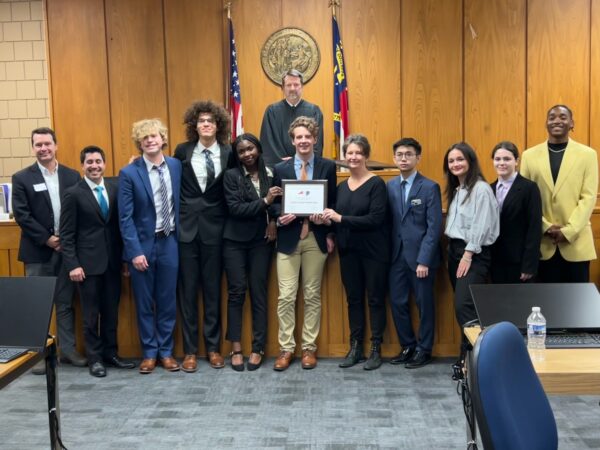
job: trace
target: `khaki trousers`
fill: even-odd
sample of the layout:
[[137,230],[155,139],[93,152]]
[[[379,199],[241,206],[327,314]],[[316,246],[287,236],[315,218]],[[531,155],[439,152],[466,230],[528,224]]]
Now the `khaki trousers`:
[[281,351],[289,351],[294,352],[295,348],[294,330],[295,326],[295,309],[300,273],[302,268],[302,279],[304,303],[304,317],[302,333],[302,349],[316,351],[316,340],[319,334],[321,313],[321,284],[323,272],[328,253],[322,253],[311,231],[306,238],[299,241],[296,250],[291,254],[277,253],[277,267],[279,291],[277,314],[278,312],[279,330],[278,337]]

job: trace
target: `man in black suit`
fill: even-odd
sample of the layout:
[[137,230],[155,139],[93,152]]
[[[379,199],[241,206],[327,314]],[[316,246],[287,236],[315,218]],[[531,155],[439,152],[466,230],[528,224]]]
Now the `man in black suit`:
[[174,156],[182,162],[179,247],[180,257],[180,272],[178,292],[178,299],[182,320],[183,347],[185,355],[181,370],[194,373],[197,369],[198,335],[198,289],[202,287],[204,313],[204,337],[209,363],[214,368],[224,368],[224,360],[220,353],[221,327],[220,304],[221,300],[222,246],[223,229],[227,215],[227,207],[223,191],[223,175],[226,169],[233,167],[231,148],[228,144],[230,129],[229,115],[224,108],[210,101],[197,101],[190,106],[183,117],[188,141],[177,145]]
[[[122,243],[120,235],[117,201],[118,181],[104,178],[105,164],[105,153],[100,147],[88,146],[81,151],[80,158],[85,179],[65,191],[60,224],[64,264],[69,273],[70,279],[78,284],[84,319],[84,335],[90,375],[103,378],[107,373],[103,361],[117,368],[134,368],[135,364],[121,360],[117,353],[117,323],[119,302],[121,290],[121,278],[120,274]],[[100,333],[98,333],[98,324],[100,320]]]
[[[58,148],[55,132],[48,127],[34,129],[31,134],[32,150],[37,160],[34,164],[14,174],[12,178],[12,201],[15,220],[21,229],[21,235],[18,259],[24,263],[26,276],[57,276],[54,295],[58,332],[58,342],[61,354],[60,361],[83,367],[88,363],[75,349],[75,334],[73,300],[74,287],[63,264],[62,251],[62,243],[59,237],[59,225],[62,202],[65,190],[79,181],[80,177],[78,172],[65,166],[59,165],[56,156]],[[45,374],[45,366],[43,362],[34,367],[34,374]]]
[[[295,321],[295,307],[301,269],[304,301],[304,318],[302,334],[302,368],[311,369],[317,366],[316,349],[316,342],[320,328],[321,304],[321,282],[327,255],[333,251],[334,243],[330,220],[323,219],[322,214],[314,214],[307,218],[297,216],[289,213],[281,215],[281,202],[277,199],[273,206],[274,215],[277,219],[278,230],[277,245],[277,267],[279,291],[278,308],[280,353],[275,362],[274,370],[279,371],[287,370],[294,357],[295,345],[294,335]],[[274,169],[274,186],[281,186],[284,179],[311,180],[327,180],[327,208],[335,208],[337,178],[335,164],[314,154],[314,148],[319,130],[317,122],[312,118],[301,116],[292,122],[289,129],[289,135],[296,150],[296,156],[276,165]]]

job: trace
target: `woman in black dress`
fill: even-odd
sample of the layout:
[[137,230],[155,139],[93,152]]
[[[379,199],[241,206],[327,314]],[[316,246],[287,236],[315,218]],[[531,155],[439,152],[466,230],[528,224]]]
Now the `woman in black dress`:
[[323,214],[325,219],[332,220],[336,225],[336,237],[338,244],[342,281],[346,290],[350,328],[351,348],[339,367],[350,367],[364,360],[363,345],[366,318],[364,305],[365,291],[367,292],[371,330],[371,353],[363,368],[370,371],[381,366],[381,346],[386,320],[385,298],[389,266],[389,232],[387,224],[387,193],[384,180],[368,172],[366,164],[370,154],[370,146],[366,136],[356,134],[348,137],[343,144],[343,153],[350,171],[350,178],[338,185],[336,210],[326,209]]
[[266,341],[267,319],[267,284],[276,233],[276,222],[270,219],[269,208],[277,196],[281,194],[281,188],[272,185],[273,180],[271,170],[266,168],[262,158],[262,148],[258,139],[249,132],[237,137],[232,147],[234,158],[237,167],[227,170],[224,175],[224,192],[229,212],[224,231],[224,244],[223,255],[228,287],[228,316],[227,339],[232,342],[231,364],[235,371],[244,371],[244,363],[241,344],[242,312],[248,284],[251,298],[253,335],[252,350],[247,363],[248,370],[256,370],[262,363]]

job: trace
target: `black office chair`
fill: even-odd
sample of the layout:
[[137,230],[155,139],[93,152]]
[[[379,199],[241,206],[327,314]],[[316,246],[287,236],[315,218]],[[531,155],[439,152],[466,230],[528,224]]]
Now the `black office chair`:
[[468,374],[471,381],[471,393],[475,414],[483,445],[486,450],[553,450],[558,448],[558,439],[556,423],[552,410],[542,386],[532,364],[522,336],[517,328],[509,322],[502,322],[486,328],[480,335],[475,345],[470,361]]

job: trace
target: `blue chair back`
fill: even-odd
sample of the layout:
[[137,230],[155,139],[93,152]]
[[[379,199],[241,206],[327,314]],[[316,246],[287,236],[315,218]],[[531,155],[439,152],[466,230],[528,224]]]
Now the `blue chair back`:
[[558,448],[558,439],[556,423],[551,407],[530,359],[523,337],[517,328],[510,322],[501,322],[485,329],[480,335],[475,345],[469,365],[469,375],[471,382],[471,395],[483,445],[486,450],[553,450]]

